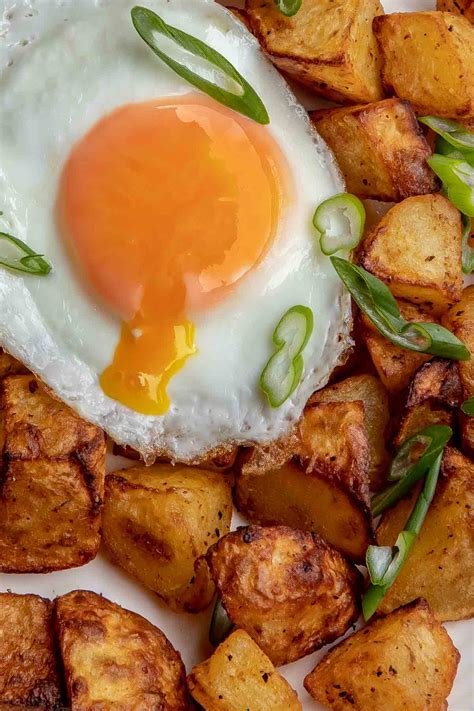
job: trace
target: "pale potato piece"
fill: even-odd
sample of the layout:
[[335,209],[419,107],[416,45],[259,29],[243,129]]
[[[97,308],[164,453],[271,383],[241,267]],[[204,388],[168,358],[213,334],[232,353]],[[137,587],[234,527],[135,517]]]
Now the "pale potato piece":
[[360,198],[397,202],[409,196],[434,192],[437,188],[438,181],[426,162],[432,152],[421,130],[409,102],[392,98],[369,104],[315,111],[310,113],[311,120],[320,134],[334,153],[344,178],[347,192],[355,194]]
[[118,564],[159,595],[172,609],[195,612],[207,608],[214,595],[214,586],[210,578],[208,567],[202,557],[218,538],[229,531],[232,511],[231,488],[222,474],[192,467],[159,464],[148,468],[143,466],[130,468],[107,476],[103,526],[104,541],[113,558]]
[[382,80],[385,92],[411,102],[417,115],[430,114],[454,119],[474,116],[474,28],[465,17],[450,13],[434,12],[408,12],[385,15],[375,18],[373,24],[382,60]]
[[474,0],[437,0],[437,5],[436,3],[437,10],[449,12],[456,14],[462,15],[472,23],[474,23]]
[[324,542],[319,536],[283,526],[267,527],[249,526],[227,534],[208,551],[207,560],[223,606],[232,622],[247,632],[276,666],[295,661],[341,636],[359,616],[361,576],[357,569],[346,561],[343,556]]
[[[443,458],[442,471],[433,501],[430,506],[421,531],[396,581],[382,601],[378,611],[386,613],[419,597],[426,598],[436,618],[441,621],[464,619],[474,617],[474,464],[455,449],[447,448]],[[411,512],[418,492],[416,490],[383,514],[377,533],[377,540],[380,545],[393,545]]]
[[426,601],[419,600],[378,619],[334,647],[305,679],[305,687],[314,698],[333,711],[380,711],[384,709],[389,711],[443,711],[448,708],[446,700],[452,687],[460,656],[445,629],[435,619]]
[[461,246],[461,220],[459,211],[439,193],[408,198],[390,209],[377,225],[364,239],[359,250],[360,265],[386,283],[394,295],[425,306],[435,314],[442,314],[452,302],[459,301],[462,295]]
[[61,706],[61,687],[56,657],[52,623],[52,606],[51,602],[36,595],[21,595],[9,593],[0,593],[0,706],[5,703],[5,708],[16,709],[22,705],[26,707],[41,707],[51,711]]
[[270,660],[244,630],[236,630],[218,647],[210,658],[194,667],[188,677],[188,686],[194,699],[207,711],[244,711],[248,708],[254,711],[301,711],[302,707],[295,692],[288,683],[277,671]]
[[272,0],[246,0],[246,9],[252,31],[269,57],[279,69],[326,98],[343,103],[365,103],[383,98],[380,76],[380,64],[377,46],[372,30],[372,19],[384,12],[378,0],[303,0],[301,7],[293,17],[287,17],[280,13]]
[[[366,316],[361,312],[360,316],[362,336],[380,378],[387,391],[393,394],[399,393],[408,386],[413,375],[422,364],[429,360],[432,356],[404,349],[391,342],[381,334]],[[433,316],[427,313],[419,306],[403,300],[398,300],[398,306],[403,317],[408,321],[421,322],[435,322]]]
[[154,711],[191,711],[192,707],[186,688],[185,671],[181,658],[162,632],[138,614],[127,610],[92,592],[77,590],[57,598],[55,602],[56,624],[64,670],[68,697],[73,709],[84,711],[95,711],[99,709]]

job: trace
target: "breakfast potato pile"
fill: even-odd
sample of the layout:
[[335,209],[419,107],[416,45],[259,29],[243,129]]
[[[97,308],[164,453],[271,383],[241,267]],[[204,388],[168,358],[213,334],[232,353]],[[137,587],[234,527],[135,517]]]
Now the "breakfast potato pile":
[[[246,0],[245,10],[234,10],[278,69],[316,94],[341,105],[311,112],[310,120],[335,154],[349,192],[361,200],[384,202],[383,208],[366,202],[367,220],[351,260],[353,308],[352,345],[327,385],[310,396],[300,421],[280,440],[242,446],[222,456],[186,464],[160,460],[147,468],[130,448],[114,450],[130,459],[128,468],[106,473],[106,436],[99,428],[81,419],[18,361],[0,349],[0,573],[45,573],[85,565],[103,548],[108,557],[177,614],[213,610],[210,635],[214,650],[187,674],[180,656],[162,632],[144,619],[93,592],[77,590],[50,601],[35,595],[0,594],[0,708],[30,706],[52,711],[68,704],[74,711],[119,710],[191,711],[199,705],[207,711],[298,711],[302,702],[277,669],[336,642],[303,681],[311,697],[333,711],[444,711],[460,658],[442,622],[474,618],[474,308],[474,286],[465,285],[464,276],[473,270],[471,212],[464,211],[436,159],[441,156],[474,169],[474,150],[464,150],[462,141],[474,146],[474,5],[472,0],[438,0],[438,11],[385,14],[378,0],[303,0],[296,14],[286,16],[272,0]],[[249,524],[231,531],[233,505]],[[419,119],[427,115],[449,120],[435,125]],[[353,632],[362,612],[365,624]]]

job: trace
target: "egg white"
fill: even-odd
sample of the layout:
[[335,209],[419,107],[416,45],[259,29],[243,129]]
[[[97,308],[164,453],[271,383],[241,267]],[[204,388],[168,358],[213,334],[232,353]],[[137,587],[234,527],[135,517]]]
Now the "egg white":
[[[41,377],[57,395],[87,419],[101,426],[118,442],[134,447],[149,459],[163,453],[183,461],[195,460],[213,448],[238,443],[277,439],[299,417],[310,393],[324,385],[347,345],[350,322],[350,300],[329,261],[319,250],[310,221],[317,203],[344,189],[335,161],[282,78],[262,54],[255,39],[231,13],[211,0],[148,0],[145,4],[159,13],[168,22],[200,38],[226,56],[249,81],[264,102],[270,116],[269,129],[284,153],[293,175],[295,200],[279,225],[276,240],[260,267],[242,282],[232,295],[213,309],[193,316],[198,352],[171,381],[168,390],[173,405],[163,417],[140,415],[104,395],[97,377],[111,361],[119,336],[120,322],[91,297],[66,254],[55,225],[55,203],[60,173],[72,147],[99,119],[120,105],[194,91],[153,55],[131,26],[130,9],[135,3],[125,0],[8,0],[0,30],[0,172],[0,229],[14,234],[50,260],[55,270],[47,278],[25,277],[0,270],[0,343]],[[312,307],[315,320],[314,332],[304,352],[305,369],[301,384],[290,399],[279,409],[271,409],[258,386],[259,375],[273,350],[271,336],[278,321],[290,306],[301,303]]]

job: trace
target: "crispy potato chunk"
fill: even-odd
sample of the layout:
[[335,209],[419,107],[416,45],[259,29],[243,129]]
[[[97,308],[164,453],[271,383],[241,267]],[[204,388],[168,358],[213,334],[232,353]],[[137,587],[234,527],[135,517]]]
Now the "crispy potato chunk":
[[460,300],[462,293],[461,248],[461,224],[460,213],[448,200],[439,194],[410,197],[390,209],[374,229],[366,237],[360,247],[359,260],[362,266],[389,285],[394,296],[406,299],[411,302],[423,304],[435,314],[442,314],[450,304]]
[[56,624],[66,681],[68,697],[73,708],[85,711],[96,709],[139,709],[145,711],[188,711],[191,707],[186,690],[184,666],[180,656],[162,632],[138,614],[127,610],[92,592],[78,590],[57,598],[55,602]]
[[429,709],[440,711],[447,709],[446,699],[452,687],[460,657],[447,632],[435,619],[426,601],[419,600],[378,619],[334,647],[305,679],[305,687],[312,696],[333,711],[379,711],[385,708],[391,711],[425,711]]
[[[471,354],[471,360],[458,362],[458,366],[462,389],[462,399],[464,400],[474,396],[474,286],[472,285],[464,289],[461,301],[450,308],[443,318],[443,324],[465,343]],[[460,414],[462,448],[469,456],[474,457],[474,418]]]
[[248,708],[257,711],[300,711],[302,707],[295,692],[284,678],[278,673],[270,660],[244,630],[236,630],[219,646],[210,658],[194,667],[188,677],[188,685],[194,699],[207,711],[244,711]]
[[474,116],[474,29],[467,19],[456,14],[435,11],[427,12],[397,13],[375,17],[373,25],[382,59],[382,81],[386,93],[410,101],[418,115],[432,114],[437,116],[457,118]]
[[152,467],[136,467],[107,476],[103,526],[104,541],[114,560],[148,587],[155,591],[175,610],[197,611],[207,608],[214,594],[214,586],[210,578],[208,567],[202,557],[218,538],[229,531],[232,511],[231,490],[222,474],[190,467],[159,464]]
[[32,375],[6,377],[3,382],[4,452],[5,461],[0,494],[0,571],[20,573],[33,572],[47,572],[82,565],[95,557],[100,543],[100,529],[105,469],[105,439],[102,431],[82,420],[67,407],[50,396]]
[[342,103],[365,103],[383,98],[380,76],[380,64],[377,46],[372,30],[372,19],[384,12],[378,0],[303,0],[300,10],[292,17],[286,17],[280,13],[272,1],[246,0],[246,9],[250,22],[251,29],[270,58],[279,69],[324,97]]
[[[421,596],[428,601],[436,618],[441,621],[464,619],[474,617],[474,464],[455,449],[447,448],[442,462],[442,475],[438,483],[434,499],[429,509],[421,531],[396,581],[383,600],[379,609],[384,614]],[[380,545],[393,545],[410,514],[416,500],[417,490],[413,492],[384,513],[377,531],[377,540]]]
[[401,418],[397,432],[393,440],[393,446],[397,448],[410,437],[422,429],[434,425],[446,425],[452,427],[454,419],[452,413],[444,407],[429,400],[412,407],[406,407]]
[[456,14],[462,15],[472,23],[474,23],[474,0],[437,0],[437,10],[449,12]]
[[7,376],[15,374],[23,374],[27,372],[27,369],[17,360],[4,351],[1,347],[0,350],[0,380]]
[[346,561],[341,554],[326,544],[319,536],[283,526],[267,527],[249,526],[227,534],[208,551],[207,560],[224,607],[232,622],[246,631],[276,666],[295,661],[341,636],[358,617],[361,577],[357,569]]
[[[408,386],[414,374],[421,365],[432,358],[432,356],[404,349],[394,344],[382,335],[365,315],[361,313],[360,317],[362,337],[368,350],[378,374],[383,384],[388,391],[393,394],[399,393]],[[425,312],[420,306],[398,299],[398,306],[403,317],[408,321],[421,322],[434,322],[433,316]]]
[[370,104],[315,111],[310,114],[315,127],[334,153],[346,183],[346,190],[363,198],[397,202],[409,196],[435,192],[438,181],[426,162],[432,152],[421,130],[409,102],[392,98]]
[[16,709],[19,705],[43,707],[50,711],[61,705],[60,683],[54,646],[52,624],[52,605],[50,601],[35,595],[20,595],[8,593],[0,593],[0,704],[10,705]]

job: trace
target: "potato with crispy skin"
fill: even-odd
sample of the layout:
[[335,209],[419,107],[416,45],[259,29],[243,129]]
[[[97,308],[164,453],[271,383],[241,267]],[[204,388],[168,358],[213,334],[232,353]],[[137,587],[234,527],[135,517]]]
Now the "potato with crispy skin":
[[[419,597],[424,597],[429,603],[436,618],[441,621],[464,619],[474,617],[474,464],[455,449],[447,448],[443,458],[441,474],[434,497],[419,535],[411,550],[410,554],[395,582],[382,601],[378,611],[386,613]],[[393,545],[409,516],[414,505],[418,492],[417,488],[383,514],[376,534],[379,545]]]
[[4,439],[3,453],[5,462],[0,488],[0,571],[13,573],[46,572],[82,565],[96,556],[100,543],[100,529],[105,471],[105,437],[100,429],[82,420],[66,406],[51,397],[32,375],[28,375],[7,376],[2,382],[3,401]]
[[394,95],[411,102],[417,115],[429,114],[449,118],[474,117],[474,28],[465,17],[450,13],[433,11],[394,13],[374,18],[373,26],[382,60],[382,81],[386,95]]
[[187,711],[192,708],[186,689],[184,665],[179,654],[161,631],[139,615],[123,608],[93,592],[77,590],[57,598],[55,602],[55,620],[64,669],[68,698],[73,708],[83,711],[92,711],[96,709],[139,709],[143,711]]
[[459,211],[442,195],[436,194],[408,198],[390,209],[377,225],[364,239],[359,249],[359,264],[388,285],[394,296],[422,305],[436,315],[442,313],[454,302],[459,301],[462,295],[461,246],[461,220]]
[[232,622],[247,632],[276,666],[297,660],[341,636],[358,617],[361,576],[357,569],[346,561],[342,555],[323,541],[319,536],[283,526],[267,527],[249,526],[227,534],[208,551],[207,560],[223,606]]
[[214,594],[214,586],[210,578],[208,567],[202,557],[211,545],[229,530],[232,511],[231,488],[222,474],[191,467],[159,464],[149,468],[142,466],[120,471],[106,477],[106,492],[103,522],[104,541],[114,560],[121,566],[158,594],[172,609],[194,612],[204,609],[209,605]]
[[53,711],[61,705],[60,681],[53,637],[52,616],[52,606],[51,602],[36,595],[21,595],[9,593],[0,593],[0,705],[4,704],[16,709],[22,705],[29,707],[40,707]]
[[310,117],[317,130],[334,153],[344,178],[347,191],[361,198],[398,202],[406,197],[434,192],[437,188],[437,179],[426,162],[432,152],[421,130],[409,102],[393,98],[365,105],[327,109],[311,112]]
[[452,687],[460,657],[447,632],[435,619],[426,601],[418,600],[382,618],[378,619],[332,648],[305,679],[305,687],[314,698],[333,711],[380,711],[385,708],[394,711],[442,711],[448,708],[446,700]]
[[218,647],[210,658],[194,667],[188,677],[188,686],[193,697],[206,711],[244,711],[248,708],[254,711],[301,711],[302,707],[295,692],[288,683],[277,671],[270,660],[244,630],[236,630]]
[[17,360],[11,356],[0,347],[0,380],[9,375],[20,374],[27,373],[27,369]]
[[252,31],[274,64],[282,71],[324,97],[342,103],[365,103],[383,98],[381,85],[378,49],[372,30],[372,19],[384,12],[378,0],[304,0],[298,12],[293,17],[287,17],[280,13],[272,0],[246,0],[246,10]]
[[[360,331],[364,342],[379,376],[386,389],[393,394],[399,393],[407,387],[417,369],[424,363],[429,360],[432,356],[401,348],[383,336],[366,316],[360,313]],[[419,306],[406,301],[398,300],[398,304],[401,314],[407,321],[422,322],[434,322],[434,318]]]
[[438,10],[452,13],[462,15],[472,23],[474,23],[474,0],[437,0],[436,6]]

